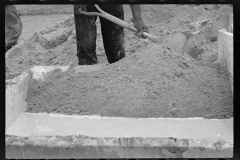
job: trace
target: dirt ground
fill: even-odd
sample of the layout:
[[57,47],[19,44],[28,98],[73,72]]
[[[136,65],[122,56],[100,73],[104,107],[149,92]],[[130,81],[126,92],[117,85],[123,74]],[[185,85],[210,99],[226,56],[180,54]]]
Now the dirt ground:
[[[162,41],[156,44],[148,40],[140,39],[134,36],[132,32],[125,30],[125,42],[126,58],[114,64],[108,65],[106,59],[102,42],[99,20],[97,23],[97,52],[100,63],[107,64],[103,69],[89,73],[78,73],[72,68],[63,74],[59,69],[52,73],[43,81],[38,81],[34,80],[30,81],[28,97],[27,101],[28,105],[27,112],[53,112],[57,113],[89,115],[96,114],[104,116],[131,117],[194,117],[217,118],[229,118],[233,116],[233,100],[227,73],[220,69],[217,59],[217,30],[224,28],[229,29],[229,22],[232,16],[232,7],[225,5],[142,5],[142,14],[143,18],[149,27],[151,34],[161,37]],[[14,47],[8,52],[6,57],[9,70],[14,73],[23,71],[35,65],[68,65],[77,66],[76,49],[76,42],[74,30],[74,22],[73,17],[66,15],[39,15],[37,16],[22,16],[23,24],[25,27],[19,41],[18,45]],[[124,5],[125,20],[131,23],[131,13],[129,5]],[[51,9],[57,14],[58,9]],[[50,26],[50,27],[40,30],[39,28]],[[60,23],[54,24],[60,20],[65,20]],[[197,34],[191,34],[198,31],[201,31]],[[47,14],[50,12],[43,12]]]

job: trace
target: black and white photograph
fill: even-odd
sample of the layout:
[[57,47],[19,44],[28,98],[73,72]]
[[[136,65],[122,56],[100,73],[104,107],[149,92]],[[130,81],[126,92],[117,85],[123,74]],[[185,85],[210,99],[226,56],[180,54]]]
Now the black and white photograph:
[[78,4],[5,4],[5,11],[5,149],[6,159],[71,159],[94,158],[232,158],[234,145],[233,100],[234,85],[233,70],[233,4],[109,4],[105,3],[93,4]]

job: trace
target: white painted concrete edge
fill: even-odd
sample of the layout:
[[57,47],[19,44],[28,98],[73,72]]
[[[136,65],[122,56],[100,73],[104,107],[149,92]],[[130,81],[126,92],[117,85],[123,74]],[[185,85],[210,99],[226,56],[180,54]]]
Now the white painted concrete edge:
[[19,76],[15,78],[10,80],[6,80],[6,88],[5,93],[6,97],[5,106],[5,130],[9,128],[14,121],[18,118],[18,116],[22,114],[23,110],[23,106],[26,99],[27,98],[28,82],[30,78],[30,77],[29,73],[25,72]]
[[[71,68],[71,66],[33,66],[35,67],[31,68],[31,72],[33,75],[33,77],[32,78],[37,80],[39,79],[44,80],[44,78],[47,74],[48,73],[57,69],[61,69],[64,72]],[[74,71],[77,73],[82,72],[89,72],[93,71],[98,70],[105,67],[107,65],[103,64],[99,64],[95,65],[90,65],[84,66],[86,65],[80,66],[78,66],[74,67]]]

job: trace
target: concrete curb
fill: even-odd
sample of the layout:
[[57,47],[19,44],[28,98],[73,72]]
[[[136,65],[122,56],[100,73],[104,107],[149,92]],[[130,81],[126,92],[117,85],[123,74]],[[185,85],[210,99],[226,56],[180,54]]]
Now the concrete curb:
[[225,158],[233,156],[233,119],[216,120],[216,119],[207,120],[202,118],[145,118],[137,119],[131,118],[88,116],[74,116],[54,114],[46,114],[42,113],[36,114],[28,113],[24,113],[16,120],[6,132],[6,157],[9,158],[69,158],[217,158]]
[[[114,141],[120,144],[129,144],[133,143],[137,141],[146,141],[146,145],[138,146],[131,146],[119,145],[121,146],[88,145],[60,146],[59,144],[63,144],[68,143],[75,139],[70,136],[66,137],[43,137],[41,141],[42,145],[35,145],[31,143],[34,138],[7,137],[9,142],[11,138],[12,144],[6,144],[6,158],[21,158],[25,159],[34,158],[69,158],[133,158],[221,158],[233,157],[233,150],[231,147],[224,149],[215,149],[204,147],[188,147],[187,144],[194,141],[189,140],[167,139],[162,139],[158,138],[154,139],[138,138],[109,138],[108,141]],[[82,136],[77,137],[88,143],[105,140],[108,138],[93,138]],[[156,141],[161,142],[165,145],[153,147],[147,145],[147,143]],[[44,145],[50,143],[53,141],[58,141],[58,145],[48,146]],[[183,147],[178,146],[175,144],[183,142],[187,145]],[[222,142],[211,142],[218,146]],[[19,141],[23,141],[21,145],[17,144]],[[44,139],[46,139],[46,143],[43,143]],[[38,139],[41,139],[39,136]]]
[[232,157],[232,150],[227,150],[221,151],[202,148],[195,148],[163,147],[112,147],[100,146],[96,147],[92,146],[86,146],[70,148],[70,147],[65,148],[61,147],[46,147],[42,146],[38,147],[30,145],[20,146],[13,145],[11,146],[6,146],[7,154],[6,152],[6,157],[16,159],[14,158],[21,159],[37,159],[41,158],[46,159],[67,159],[74,158],[72,159],[85,158],[221,158],[225,158]]
[[24,102],[27,97],[28,84],[29,78],[30,80],[30,75],[28,72],[24,72],[24,73],[17,77],[11,80],[6,80],[6,89],[5,93],[6,97],[5,112],[6,117],[5,126],[5,131],[9,128],[14,121],[22,114],[23,110]]
[[73,116],[56,114],[34,113],[24,113],[16,120],[6,132],[6,152],[7,158],[17,158],[21,157],[26,158],[100,158],[179,158],[214,158],[219,157],[224,158],[233,156],[233,119],[225,119],[219,120],[213,119],[209,120],[201,118],[139,118],[141,119],[130,118],[90,116]]
[[222,69],[225,68],[228,70],[229,76],[229,80],[231,85],[232,93],[233,91],[233,34],[229,32],[226,31],[226,29],[221,29],[223,30],[219,30],[218,39],[218,60],[217,60],[221,65]]

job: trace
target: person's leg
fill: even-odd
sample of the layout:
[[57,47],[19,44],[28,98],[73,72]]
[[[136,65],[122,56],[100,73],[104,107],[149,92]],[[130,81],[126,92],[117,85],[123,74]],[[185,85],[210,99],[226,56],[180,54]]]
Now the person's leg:
[[9,46],[5,45],[5,53],[13,47],[14,46]]
[[[81,65],[92,65],[98,63],[97,59],[96,50],[96,36],[97,32],[96,30],[96,26],[95,22],[97,17],[95,16],[86,16],[79,13],[78,10],[81,5],[74,5],[74,14],[76,30],[77,50],[77,54],[79,62],[78,64]],[[96,11],[95,7],[92,5],[86,5],[87,11],[90,12]]]
[[[103,38],[104,47],[108,61],[109,63],[113,63],[117,61],[118,61],[124,57],[125,57],[124,42],[124,29],[118,25],[114,23],[110,22],[110,21],[100,17],[101,27],[102,34]],[[124,15],[123,6],[121,5],[113,5],[108,4],[104,5],[100,5],[98,6],[106,12],[122,20],[124,20]]]
[[18,40],[20,36],[22,31],[22,27],[23,25],[21,20],[18,14],[16,7],[13,5],[6,5],[5,8],[5,52],[6,52],[10,49],[15,45],[16,45]]

